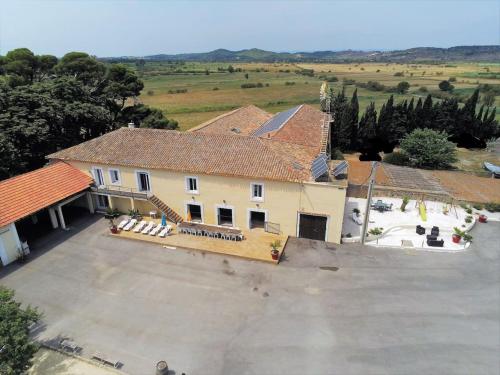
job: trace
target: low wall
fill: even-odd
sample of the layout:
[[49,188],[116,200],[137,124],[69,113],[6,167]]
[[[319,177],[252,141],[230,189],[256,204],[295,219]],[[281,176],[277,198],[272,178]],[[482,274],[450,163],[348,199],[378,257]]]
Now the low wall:
[[[412,189],[408,189],[397,187],[389,186],[375,185],[373,191],[373,196],[381,196],[388,197],[403,198],[403,196],[407,196],[411,199],[420,200],[420,199],[429,200],[448,203],[454,199],[446,192]],[[347,190],[347,196],[357,198],[367,198],[368,190],[368,186],[364,185],[349,184]]]

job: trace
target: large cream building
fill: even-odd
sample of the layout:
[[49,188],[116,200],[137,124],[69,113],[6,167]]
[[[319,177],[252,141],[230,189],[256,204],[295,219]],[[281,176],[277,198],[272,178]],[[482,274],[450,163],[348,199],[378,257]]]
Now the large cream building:
[[292,236],[297,236],[339,243],[340,239],[347,184],[346,180],[337,180],[330,175],[332,164],[326,157],[328,132],[323,126],[323,113],[309,106],[299,106],[273,116],[253,106],[249,106],[231,112],[199,126],[190,132],[136,128],[122,128],[76,146],[48,155],[51,161],[64,161],[93,178],[95,182],[92,192],[96,209],[115,208],[125,213],[130,209],[137,209],[144,214],[157,210],[164,212],[171,221],[191,220],[208,224],[229,226],[247,230],[258,227]]

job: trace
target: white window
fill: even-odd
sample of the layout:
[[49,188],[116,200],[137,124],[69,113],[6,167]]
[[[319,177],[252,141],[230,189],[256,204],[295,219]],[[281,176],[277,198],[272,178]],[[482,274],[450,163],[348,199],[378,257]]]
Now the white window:
[[102,168],[97,167],[93,167],[92,169],[92,173],[96,184],[98,186],[104,186],[105,184],[104,180],[104,176]]
[[260,183],[252,183],[251,186],[251,200],[256,201],[263,201],[264,199],[264,185]]
[[111,184],[116,185],[121,185],[121,180],[120,171],[117,169],[111,169],[110,167],[109,172],[109,173]]
[[197,194],[199,193],[198,186],[198,178],[196,177],[186,177],[186,191],[189,193],[193,194]]
[[138,171],[136,173],[137,177],[137,181],[138,189],[141,192],[150,192],[151,190],[150,176],[148,172]]

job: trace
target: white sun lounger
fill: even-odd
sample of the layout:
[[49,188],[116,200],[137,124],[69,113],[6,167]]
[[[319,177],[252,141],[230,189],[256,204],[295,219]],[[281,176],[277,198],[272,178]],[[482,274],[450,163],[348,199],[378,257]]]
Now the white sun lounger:
[[118,226],[118,229],[122,229],[129,223],[130,219],[125,219],[121,221]]
[[171,232],[172,228],[170,225],[168,225],[159,233],[159,237],[164,237],[166,236]]
[[159,232],[165,228],[165,227],[160,224],[158,225],[154,228],[151,230],[149,234],[152,236],[156,236]]
[[128,231],[132,229],[137,222],[137,219],[132,219],[128,222],[129,223],[125,225],[123,229],[126,231]]
[[141,233],[143,234],[147,234],[154,228],[155,224],[155,222],[151,221],[150,221],[147,226],[143,229]]
[[134,229],[135,234],[136,233],[140,233],[145,227],[147,225],[147,221],[144,221],[144,220],[140,222],[139,223]]

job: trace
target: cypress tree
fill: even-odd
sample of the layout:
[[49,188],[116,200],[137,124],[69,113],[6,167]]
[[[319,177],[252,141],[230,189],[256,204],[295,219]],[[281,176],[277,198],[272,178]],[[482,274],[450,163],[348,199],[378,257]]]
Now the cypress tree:
[[380,151],[377,140],[378,136],[377,121],[377,113],[375,109],[375,105],[372,101],[366,109],[361,118],[359,124],[358,135],[358,139],[359,151],[364,154],[372,154],[376,153]]
[[357,93],[357,89],[355,89],[352,96],[350,104],[350,142],[350,149],[355,150],[357,146],[358,131],[359,113],[359,105]]

